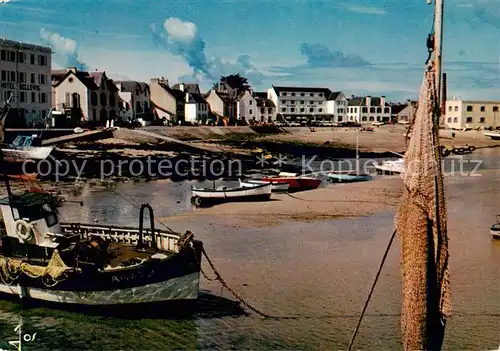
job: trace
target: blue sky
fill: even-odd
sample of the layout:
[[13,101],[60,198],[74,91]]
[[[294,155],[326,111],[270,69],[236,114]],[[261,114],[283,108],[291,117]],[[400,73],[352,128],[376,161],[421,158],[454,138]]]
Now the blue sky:
[[[417,97],[427,54],[426,39],[433,23],[433,5],[427,5],[425,0],[339,0],[217,0],[154,0],[9,0],[0,6],[0,35],[10,39],[52,46],[54,67],[75,66],[92,70],[104,70],[113,78],[147,81],[151,78],[163,76],[170,81],[199,82],[206,91],[219,76],[238,72],[247,77],[255,90],[264,90],[273,85],[321,86],[343,91],[346,95],[357,94],[385,95],[394,101]],[[448,75],[448,96],[456,95],[466,99],[500,99],[500,0],[445,0],[443,69]]]

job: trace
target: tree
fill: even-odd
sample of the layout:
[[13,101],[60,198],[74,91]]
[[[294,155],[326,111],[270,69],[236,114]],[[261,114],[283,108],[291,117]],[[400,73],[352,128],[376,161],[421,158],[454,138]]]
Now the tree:
[[247,90],[251,89],[250,88],[250,86],[248,82],[248,79],[242,76],[239,73],[226,76],[221,76],[220,80],[222,83],[226,83],[232,88],[239,91],[239,92]]

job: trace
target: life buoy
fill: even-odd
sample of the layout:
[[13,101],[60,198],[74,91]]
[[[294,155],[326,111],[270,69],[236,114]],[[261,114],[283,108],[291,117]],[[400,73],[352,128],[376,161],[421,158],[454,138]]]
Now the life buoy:
[[28,242],[32,240],[34,236],[33,227],[32,225],[24,220],[20,219],[15,222],[16,233],[19,238],[24,242]]

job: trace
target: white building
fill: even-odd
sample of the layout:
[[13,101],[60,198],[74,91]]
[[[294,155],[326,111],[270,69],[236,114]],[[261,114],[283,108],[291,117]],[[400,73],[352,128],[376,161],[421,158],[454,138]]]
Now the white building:
[[259,121],[268,123],[275,122],[277,118],[277,114],[276,107],[273,101],[268,98],[267,92],[254,92],[253,95],[257,103],[257,110],[258,114],[257,119]]
[[347,111],[347,122],[354,122],[363,124],[377,122],[389,122],[391,115],[391,106],[385,101],[385,96],[377,97],[365,96],[367,97],[357,97],[353,96],[348,102]]
[[5,101],[12,93],[11,110],[6,122],[7,126],[22,126],[26,123],[27,125],[42,124],[48,113],[51,107],[51,82],[50,78],[51,68],[51,48],[39,46],[4,39],[0,39],[0,101]]
[[327,102],[332,94],[331,90],[327,88],[301,87],[284,87],[272,86],[268,91],[268,98],[272,100],[276,107],[278,120],[295,121],[334,121],[334,111],[329,112]]
[[[184,110],[185,122],[192,124],[206,124],[208,120],[209,110],[209,103],[205,100],[201,94],[198,84],[193,84],[179,83],[181,84],[176,84],[172,87],[175,91],[184,93],[185,103]],[[180,93],[179,96],[183,96]]]
[[124,108],[127,119],[136,119],[141,118],[145,120],[151,120],[153,115],[152,116],[150,97],[150,89],[148,84],[143,82],[129,81],[116,81],[115,84],[118,90],[118,93],[121,99],[126,105]]
[[121,116],[121,108],[118,103],[119,99],[118,90],[113,81],[107,78],[105,72],[93,72],[79,71],[75,68],[69,68],[63,71],[54,71],[52,75],[53,87],[53,107],[58,111],[62,111],[73,116],[80,115],[80,121],[92,125],[104,125],[110,119],[115,119]]
[[244,120],[248,122],[253,121],[257,121],[258,112],[257,101],[253,95],[251,90],[247,90],[240,93],[237,98],[237,108],[236,115],[238,120]]
[[461,129],[466,127],[470,128],[489,127],[495,128],[500,125],[500,113],[499,109],[500,105],[500,101],[486,101],[466,100],[454,99],[445,101],[445,123],[446,127],[451,128]]
[[347,106],[348,102],[346,98],[342,92],[331,92],[330,96],[327,99],[327,114],[333,116],[333,123],[341,123],[346,121],[347,113]]

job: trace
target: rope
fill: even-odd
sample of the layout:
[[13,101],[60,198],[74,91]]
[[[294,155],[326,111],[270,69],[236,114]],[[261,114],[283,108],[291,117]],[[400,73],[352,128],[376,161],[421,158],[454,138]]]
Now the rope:
[[363,318],[371,298],[373,292],[377,283],[382,270],[394,239],[396,234],[396,230],[395,229],[390,239],[385,252],[382,259],[379,269],[377,273],[366,301],[360,316],[349,345],[348,350],[349,351],[351,350],[356,337]]
[[245,306],[257,314],[265,318],[273,318],[273,317],[267,314],[260,311],[254,307],[252,306],[247,302],[239,295],[232,289],[230,288],[221,276],[208,256],[206,252],[204,247],[202,245],[202,252],[206,259],[216,276],[215,280],[219,281],[223,287],[227,289],[233,296]]
[[338,203],[347,202],[351,203],[355,202],[360,203],[370,203],[379,204],[392,205],[396,205],[393,203],[376,201],[364,200],[312,200],[308,199],[300,198],[289,193],[286,193],[286,195],[295,199],[308,202],[321,202]]

